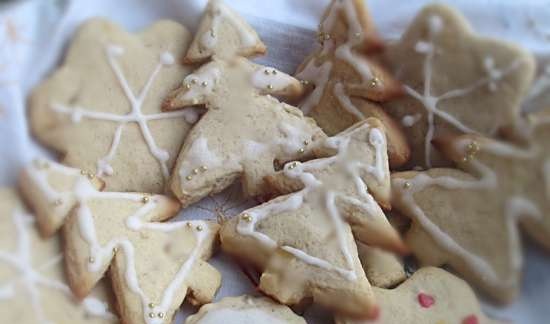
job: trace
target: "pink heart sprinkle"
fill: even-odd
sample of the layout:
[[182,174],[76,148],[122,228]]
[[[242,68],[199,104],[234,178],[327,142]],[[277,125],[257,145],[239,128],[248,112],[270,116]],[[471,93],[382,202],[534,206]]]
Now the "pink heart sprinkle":
[[427,308],[431,307],[435,302],[435,299],[431,296],[427,294],[423,293],[419,293],[418,296],[418,301],[422,307]]
[[462,324],[478,324],[479,322],[476,316],[474,315],[468,315],[462,322]]

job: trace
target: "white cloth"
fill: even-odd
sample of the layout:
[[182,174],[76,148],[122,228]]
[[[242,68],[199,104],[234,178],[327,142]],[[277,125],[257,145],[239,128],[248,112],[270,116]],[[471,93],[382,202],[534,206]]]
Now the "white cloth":
[[[54,69],[77,26],[89,17],[104,16],[132,30],[138,30],[161,18],[175,19],[194,31],[207,0],[170,0],[158,1],[136,0],[27,0],[0,6],[0,185],[13,185],[19,168],[33,157],[47,153],[36,145],[28,134],[25,109],[25,99],[28,91]],[[272,0],[268,1],[246,0],[225,0],[244,16],[256,28],[268,47],[269,53],[258,61],[277,67],[287,72],[292,72],[314,45],[315,30],[325,6],[330,0]],[[539,59],[550,56],[550,1],[546,0],[447,0],[468,17],[477,31],[483,34],[507,39],[521,44],[536,54]],[[503,309],[487,306],[486,311],[499,318],[511,319],[518,323],[533,324],[547,322],[550,312],[548,305],[550,298],[550,260],[534,247],[529,246],[526,250],[525,276],[521,298],[511,306]],[[389,41],[398,38],[419,8],[431,1],[423,0],[371,0],[369,6],[381,34]],[[233,263],[225,256],[218,256],[212,262],[223,274],[223,286],[216,298],[253,291],[252,285]],[[199,208],[188,209],[182,217],[212,217],[216,212],[216,204],[211,201],[202,203],[209,211]],[[305,313],[310,323],[329,323],[331,318],[317,309]],[[220,208],[227,207],[223,195],[219,199]],[[184,314],[194,310],[189,307],[184,307]],[[185,315],[179,315],[177,322],[181,322]]]

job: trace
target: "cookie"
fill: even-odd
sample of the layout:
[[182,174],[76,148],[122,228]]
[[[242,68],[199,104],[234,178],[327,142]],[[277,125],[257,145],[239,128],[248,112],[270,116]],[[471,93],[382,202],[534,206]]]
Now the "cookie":
[[374,288],[375,294],[380,306],[380,311],[377,319],[364,321],[348,319],[341,317],[336,317],[336,324],[370,324],[378,323],[382,324],[405,323],[415,324],[438,323],[483,324],[490,324],[505,323],[490,319],[483,314],[478,301],[474,293],[467,283],[442,269],[428,267],[421,269],[397,288],[390,290],[378,288]]
[[319,26],[318,38],[321,46],[314,51],[298,69],[296,76],[307,84],[313,86],[312,92],[304,99],[300,106],[304,113],[314,118],[327,134],[334,135],[355,123],[369,117],[376,117],[384,123],[388,140],[390,167],[398,167],[406,163],[410,154],[409,148],[400,126],[383,110],[379,103],[391,100],[403,93],[400,83],[394,79],[374,57],[373,51],[378,52],[382,46],[363,1],[355,0],[333,0],[327,9]]
[[[267,175],[274,172],[276,164],[281,164],[287,161],[307,158],[315,142],[326,137],[312,119],[304,117],[299,109],[280,102],[270,95],[296,97],[302,93],[303,88],[298,80],[278,70],[255,64],[241,56],[228,56],[225,46],[231,47],[231,41],[223,39],[224,33],[216,34],[219,44],[213,59],[185,78],[183,86],[171,94],[164,104],[164,110],[173,110],[193,106],[204,106],[207,110],[188,135],[178,158],[170,184],[170,189],[186,207],[204,197],[221,191],[240,178],[246,196],[251,197],[261,195],[264,189],[263,178]],[[232,20],[234,27],[244,29],[245,22],[239,19],[238,23]],[[209,5],[204,20],[212,15],[213,5]],[[203,38],[203,34],[197,34],[196,38]]]
[[376,306],[369,283],[359,260],[354,237],[364,243],[404,252],[405,248],[396,232],[387,220],[377,201],[383,205],[389,198],[389,174],[386,141],[382,124],[377,119],[368,119],[333,137],[329,138],[316,148],[316,155],[324,157],[303,163],[297,162],[287,163],[282,171],[268,178],[268,182],[280,192],[289,193],[250,209],[223,224],[220,237],[224,250],[263,269],[259,287],[265,293],[285,304],[298,304],[306,298],[337,311],[363,317],[370,316],[376,312]]
[[88,178],[89,183],[97,190],[104,189],[104,182],[92,174],[85,171],[64,166],[57,163],[52,163],[45,159],[37,159],[22,169],[18,180],[19,188],[23,197],[34,212],[38,228],[43,237],[49,237],[55,234],[62,226],[66,217],[77,203],[77,199],[76,188],[83,178]]
[[515,45],[484,37],[475,35],[468,23],[458,12],[444,5],[434,4],[426,7],[421,11],[398,42],[388,48],[385,55],[389,66],[396,73],[403,84],[407,96],[384,103],[384,108],[405,127],[405,134],[410,143],[412,153],[409,167],[449,166],[448,162],[432,148],[432,139],[449,133],[478,133],[493,137],[501,127],[514,124],[519,114],[521,99],[526,95],[534,74],[535,63],[531,54]]
[[184,138],[197,116],[193,110],[166,113],[161,111],[161,104],[166,95],[178,85],[189,70],[175,59],[184,55],[190,40],[189,34],[183,26],[171,21],[160,21],[138,34],[129,34],[113,23],[97,17],[88,21],[81,26],[71,44],[62,65],[46,80],[33,91],[29,99],[29,118],[31,130],[40,142],[61,155],[63,164],[82,169],[108,180],[106,189],[110,191],[133,191],[159,193],[164,191],[165,185]]
[[407,278],[403,264],[396,255],[384,250],[366,245],[360,242],[357,242],[358,255],[364,269],[367,278],[371,285],[376,287],[387,288],[393,287],[402,282]]
[[511,302],[518,293],[521,278],[522,260],[518,223],[523,224],[529,234],[546,248],[550,248],[550,217],[546,214],[549,209],[550,149],[547,139],[550,134],[550,117],[534,119],[526,132],[530,134],[528,143],[518,144],[498,141],[477,135],[467,135],[448,137],[438,140],[437,145],[446,157],[456,163],[461,170],[440,168],[421,172],[406,172],[393,174],[394,201],[393,206],[400,212],[414,221],[406,239],[409,246],[423,263],[433,265],[448,264],[464,277],[500,302]]
[[221,0],[209,0],[208,4],[197,30],[196,36],[193,40],[185,56],[184,61],[188,63],[201,63],[208,60],[214,56],[223,55],[229,57],[236,55],[248,57],[265,54],[267,50],[254,29],[243,21],[241,17]]
[[297,315],[286,306],[275,303],[270,298],[245,296],[235,297],[226,297],[215,303],[202,306],[197,314],[187,317],[185,324],[216,324],[220,323],[233,324],[252,324],[263,323],[286,324],[305,324],[306,322],[302,317]]
[[[109,274],[116,297],[119,312],[123,323],[170,323],[175,312],[188,294],[191,303],[200,305],[211,301],[220,284],[221,275],[205,261],[211,256],[219,225],[207,221],[162,222],[180,212],[179,202],[164,196],[139,193],[101,192],[96,189],[87,175],[82,175],[78,169],[69,168],[48,160],[48,167],[39,169],[37,187],[34,192],[40,197],[53,197],[54,205],[70,213],[61,217],[66,220],[63,227],[65,263],[70,288],[78,298],[85,298],[110,267]],[[59,182],[73,180],[72,187],[59,186]],[[33,165],[45,165],[47,162],[38,162]]]
[[56,238],[45,240],[40,239],[34,223],[34,218],[26,210],[13,189],[3,188],[0,192],[0,314],[2,314],[2,322],[27,324],[42,323],[80,323],[99,324],[118,323],[116,316],[110,311],[107,302],[107,291],[105,286],[101,284],[94,291],[92,295],[80,302],[74,297],[64,279],[60,241]]

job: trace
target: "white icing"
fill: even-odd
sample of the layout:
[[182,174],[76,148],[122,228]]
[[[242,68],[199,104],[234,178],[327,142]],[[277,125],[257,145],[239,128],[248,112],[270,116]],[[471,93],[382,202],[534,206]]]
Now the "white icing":
[[272,68],[258,67],[252,75],[251,81],[253,86],[258,89],[265,90],[272,92],[282,91],[296,82],[296,80],[291,76],[278,70]]
[[352,0],[340,0],[334,2],[326,20],[322,24],[322,30],[330,30],[333,26],[336,20],[336,16],[341,12],[345,15],[348,26],[348,37],[347,41],[338,47],[335,51],[335,56],[351,65],[362,78],[364,83],[370,81],[374,76],[367,61],[362,56],[358,55],[353,52],[353,47],[362,44],[365,40],[363,33],[363,30],[360,23]]
[[401,121],[401,124],[405,127],[411,127],[419,121],[422,117],[422,115],[418,113],[417,114],[409,115],[404,116]]
[[202,99],[211,94],[215,91],[215,87],[219,80],[221,76],[221,72],[218,67],[214,64],[209,64],[202,67],[196,72],[185,77],[184,84],[189,86],[190,88],[186,91],[182,97],[183,100],[189,100],[191,101],[196,100],[197,104]]
[[182,164],[179,170],[179,174],[182,185],[187,181],[186,176],[193,176],[193,170],[198,169],[205,167],[210,170],[223,165],[224,159],[220,156],[219,156],[214,152],[209,149],[208,143],[208,139],[204,137],[200,137],[193,142],[192,142],[191,146],[187,153],[185,161]]
[[148,126],[148,121],[176,118],[184,118],[187,122],[192,123],[198,119],[196,112],[190,109],[172,112],[164,112],[146,115],[142,113],[142,108],[152,84],[161,70],[163,66],[168,66],[174,64],[174,58],[171,53],[165,52],[160,55],[158,63],[153,70],[142,89],[137,95],[131,90],[128,82],[116,59],[118,57],[124,54],[124,49],[116,45],[108,45],[105,51],[108,62],[130,104],[131,110],[127,115],[120,115],[109,113],[92,111],[76,106],[68,106],[57,103],[52,103],[51,108],[58,113],[70,115],[73,122],[79,123],[83,118],[93,120],[99,120],[117,123],[119,124],[115,132],[111,146],[108,151],[107,155],[101,158],[97,162],[97,176],[108,176],[114,174],[114,170],[109,163],[113,159],[120,144],[121,135],[123,127],[128,123],[136,123],[138,126],[151,154],[159,162],[163,176],[168,179],[169,173],[167,162],[169,158],[169,153],[165,150],[157,146],[154,138]]
[[[496,173],[488,166],[474,158],[468,162],[472,169],[479,175],[479,179],[473,180],[462,180],[447,176],[442,176],[433,178],[422,172],[411,179],[394,179],[392,185],[399,193],[399,199],[410,212],[412,216],[433,239],[437,242],[438,246],[452,255],[460,258],[465,261],[476,275],[490,285],[496,288],[514,285],[515,277],[502,278],[483,257],[477,255],[467,250],[431,221],[414,199],[415,193],[423,191],[425,188],[434,186],[451,190],[457,189],[470,190],[487,190],[492,191],[497,190],[499,183]],[[542,215],[541,211],[527,198],[519,196],[507,197],[503,210],[509,241],[509,250],[510,268],[519,270],[522,262],[519,247],[519,240],[518,223],[520,218],[527,217],[540,219]],[[493,142],[491,143],[483,143],[483,151],[498,155],[502,157],[510,157],[522,159],[529,159],[534,157],[535,150],[522,150],[504,143]],[[463,141],[458,144],[458,149],[465,152],[469,142]],[[404,182],[411,183],[408,187],[404,189]]]
[[[195,246],[170,283],[163,291],[160,303],[153,308],[149,308],[150,299],[141,289],[136,271],[135,260],[135,251],[133,243],[126,237],[117,237],[102,245],[98,240],[93,216],[87,202],[94,199],[122,199],[137,202],[141,202],[144,196],[137,193],[109,192],[101,192],[96,190],[86,176],[80,175],[79,170],[66,167],[54,162],[48,162],[48,167],[40,169],[33,164],[27,168],[28,174],[36,185],[46,196],[56,197],[72,195],[75,199],[77,207],[76,211],[79,231],[82,238],[89,246],[91,258],[87,268],[92,272],[99,271],[103,265],[111,260],[115,248],[122,250],[126,261],[126,272],[124,277],[129,289],[141,299],[144,319],[146,324],[158,324],[165,321],[158,317],[152,318],[148,317],[149,312],[166,314],[171,305],[177,290],[181,287],[193,265],[200,257],[199,252],[200,248],[210,231],[207,223],[200,221],[160,223],[151,222],[142,218],[157,206],[157,201],[161,196],[153,195],[149,197],[149,201],[145,203],[133,214],[126,219],[127,228],[134,231],[149,231],[172,232],[190,224],[196,240]],[[71,192],[57,192],[48,184],[48,172],[58,173],[70,176],[79,175]],[[98,302],[89,299],[87,308],[91,312],[99,312],[100,308]],[[193,229],[202,226],[201,232]]]
[[201,45],[205,48],[210,49],[217,45],[218,39],[219,27],[222,21],[222,20],[230,23],[236,30],[239,35],[241,42],[241,46],[246,47],[251,47],[260,42],[259,40],[254,32],[247,26],[244,23],[235,13],[220,0],[214,0],[210,2],[211,8],[209,12],[211,16],[211,29],[205,32],[200,38]]
[[[72,301],[74,298],[68,286],[62,282],[48,277],[42,274],[53,267],[61,267],[62,255],[57,255],[46,262],[37,266],[33,266],[32,245],[31,237],[28,232],[33,230],[33,218],[20,210],[16,210],[11,217],[15,226],[15,236],[17,240],[16,250],[13,252],[0,251],[0,264],[3,263],[17,270],[16,278],[12,282],[3,283],[0,287],[0,301],[12,299],[22,292],[29,298],[29,303],[38,323],[51,323],[47,318],[42,303],[40,289],[49,289],[59,291]],[[111,319],[116,318],[105,308],[101,313],[91,314],[97,316]],[[85,301],[82,305],[86,311]],[[17,290],[14,288],[17,283]],[[99,302],[96,298],[95,301]]]
[[[366,124],[347,133],[327,139],[327,145],[337,149],[337,154],[332,157],[314,160],[304,163],[295,162],[286,164],[284,171],[285,176],[299,180],[305,185],[302,190],[243,212],[251,217],[249,221],[239,219],[236,230],[239,234],[253,237],[266,247],[272,249],[277,248],[278,243],[268,236],[255,230],[255,225],[263,219],[299,209],[306,202],[325,202],[324,213],[334,227],[340,249],[346,264],[345,268],[337,266],[323,259],[311,255],[306,252],[291,246],[284,245],[279,247],[305,263],[336,273],[349,280],[355,280],[357,276],[354,269],[353,256],[349,250],[345,231],[346,225],[343,221],[336,203],[336,199],[342,199],[361,208],[369,215],[384,215],[377,203],[368,192],[367,187],[361,176],[361,171],[364,170],[380,180],[390,175],[384,162],[385,140],[383,133],[379,130],[374,128],[369,130],[369,143],[375,150],[375,165],[364,165],[351,154],[349,147],[351,140],[351,136],[357,132],[370,127]],[[330,166],[336,166],[336,173],[333,177],[349,177],[353,180],[358,195],[362,200],[356,199],[336,190],[329,184],[324,184],[314,173]]]
[[278,324],[284,324],[288,322],[282,320],[271,313],[259,308],[247,308],[243,309],[223,308],[209,310],[203,317],[196,322],[196,324],[218,324],[222,323],[227,324],[257,324],[261,323]]
[[332,69],[332,63],[328,61],[317,67],[314,60],[310,60],[304,69],[297,74],[296,77],[302,80],[308,81],[315,85],[315,88],[309,96],[300,104],[300,108],[305,114],[309,114],[314,107],[319,104],[325,89],[327,83],[328,83]]
[[249,157],[257,157],[264,153],[268,150],[269,146],[265,144],[250,140],[244,140],[243,142],[244,150],[244,154]]
[[[319,56],[324,57],[334,50],[335,57],[349,64],[361,77],[363,84],[369,82],[375,77],[369,65],[369,62],[361,55],[354,53],[353,48],[365,42],[365,36],[352,0],[340,0],[332,2],[330,9],[326,17],[319,27],[322,35],[329,33],[337,21],[339,16],[343,14],[348,25],[347,41],[335,48],[335,43],[330,39],[323,41],[323,46]],[[321,98],[330,79],[333,65],[331,61],[326,61],[320,66],[315,66],[315,59],[311,59],[301,72],[297,74],[298,78],[310,82],[315,85],[315,90],[299,105],[305,114],[309,114],[314,107],[319,104]],[[341,106],[349,112],[361,120],[366,118],[352,103],[341,83],[334,84],[334,94],[338,99]],[[377,87],[382,88],[381,80],[378,81]]]
[[415,46],[415,50],[420,53],[425,55],[423,66],[424,83],[422,92],[417,91],[410,86],[404,85],[406,93],[420,102],[426,111],[427,115],[428,129],[424,139],[425,155],[424,157],[426,166],[431,168],[431,158],[432,142],[435,130],[434,116],[437,116],[454,127],[458,130],[465,133],[475,133],[477,132],[466,125],[451,114],[438,109],[438,104],[442,101],[465,96],[482,87],[487,85],[491,91],[496,90],[498,82],[511,73],[519,68],[523,61],[519,59],[514,61],[507,67],[500,69],[496,67],[492,58],[488,57],[483,62],[488,76],[483,77],[464,87],[450,90],[438,96],[432,94],[432,89],[433,61],[437,52],[436,48],[435,39],[441,31],[443,27],[443,22],[439,16],[432,16],[428,18],[429,33],[427,41],[419,41]]
[[361,120],[365,119],[365,115],[352,103],[350,98],[349,98],[345,92],[343,84],[339,82],[337,82],[334,86],[334,94],[338,100],[341,106],[350,113],[357,117],[360,121]]

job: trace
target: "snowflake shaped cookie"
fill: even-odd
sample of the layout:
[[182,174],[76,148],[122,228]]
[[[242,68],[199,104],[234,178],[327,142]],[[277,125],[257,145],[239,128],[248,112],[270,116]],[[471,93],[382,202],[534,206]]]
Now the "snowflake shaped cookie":
[[384,105],[388,112],[402,123],[411,145],[412,156],[410,166],[428,167],[445,165],[446,161],[433,150],[432,139],[445,133],[477,133],[493,137],[501,127],[513,125],[518,117],[521,99],[526,94],[534,74],[534,60],[531,54],[511,44],[474,35],[465,19],[458,13],[446,6],[437,4],[428,6],[422,10],[399,41],[388,48],[386,56],[388,62],[404,85],[407,96]]
[[162,99],[180,80],[187,70],[175,60],[186,50],[189,36],[184,27],[173,22],[161,21],[137,35],[128,34],[112,23],[101,19],[93,19],[82,26],[73,40],[64,63],[52,76],[33,91],[30,100],[30,114],[31,128],[39,140],[62,155],[64,163],[83,169],[100,177],[109,179],[107,190],[162,192],[182,141],[192,122],[198,118],[193,110],[174,112],[161,112]]

